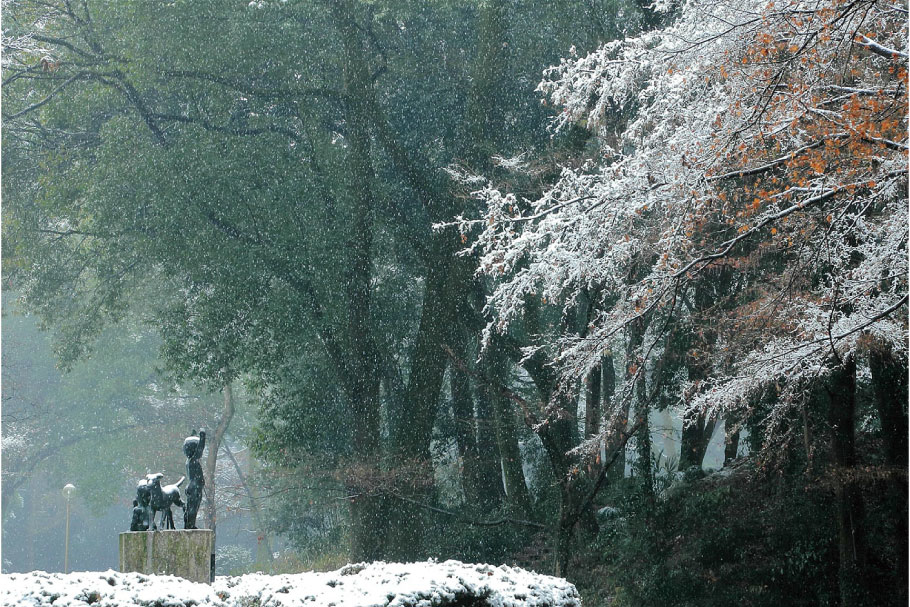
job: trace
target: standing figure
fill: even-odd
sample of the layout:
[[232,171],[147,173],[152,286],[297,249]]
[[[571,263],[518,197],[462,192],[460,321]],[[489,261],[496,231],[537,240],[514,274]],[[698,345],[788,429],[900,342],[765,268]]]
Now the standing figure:
[[186,505],[184,509],[184,529],[196,529],[196,518],[201,501],[205,484],[202,467],[200,462],[205,446],[205,429],[199,431],[198,436],[191,436],[186,438],[183,447],[183,451],[186,457],[186,475],[189,481],[186,491]]

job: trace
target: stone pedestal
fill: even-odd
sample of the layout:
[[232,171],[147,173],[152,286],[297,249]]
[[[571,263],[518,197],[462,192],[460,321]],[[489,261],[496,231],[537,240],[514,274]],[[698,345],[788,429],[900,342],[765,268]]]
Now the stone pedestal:
[[210,555],[214,552],[215,531],[205,529],[192,530],[166,530],[142,532],[124,532],[119,535],[120,561],[120,571],[170,575],[178,576],[194,582],[210,583],[212,576],[212,560]]

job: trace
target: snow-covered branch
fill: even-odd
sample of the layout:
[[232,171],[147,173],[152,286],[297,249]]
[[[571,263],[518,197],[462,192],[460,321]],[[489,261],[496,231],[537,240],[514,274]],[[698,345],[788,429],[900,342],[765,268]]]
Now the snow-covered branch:
[[487,204],[484,216],[457,221],[463,232],[482,226],[470,249],[481,254],[480,271],[498,279],[487,306],[496,318],[487,331],[503,331],[524,314],[529,296],[568,309],[582,293],[599,293],[592,322],[583,336],[550,336],[548,344],[564,378],[582,378],[629,323],[694,315],[694,307],[680,304],[697,291],[714,292],[714,300],[691,321],[708,324],[717,335],[710,349],[711,381],[677,387],[691,404],[714,414],[774,381],[783,403],[796,401],[809,378],[819,376],[836,358],[863,347],[860,334],[871,334],[905,353],[907,329],[907,36],[905,15],[881,4],[860,5],[834,0],[813,3],[797,0],[782,8],[769,0],[689,0],[670,27],[606,45],[583,57],[571,56],[545,71],[539,90],[560,111],[552,123],[557,133],[572,123],[621,136],[579,169],[564,168],[560,176],[537,200],[518,204],[515,195],[488,187],[476,194]]

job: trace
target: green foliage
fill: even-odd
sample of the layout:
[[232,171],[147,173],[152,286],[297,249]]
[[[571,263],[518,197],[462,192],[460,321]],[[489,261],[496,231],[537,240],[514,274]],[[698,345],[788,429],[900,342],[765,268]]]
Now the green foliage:
[[[615,500],[618,509],[603,525],[597,541],[585,551],[575,569],[585,570],[588,562],[593,569],[578,573],[583,594],[595,597],[588,605],[610,597],[613,605],[685,605],[700,606],[742,604],[761,606],[792,605],[835,605],[839,601],[837,587],[838,559],[831,490],[828,486],[797,477],[771,479],[757,476],[746,462],[733,469],[674,485],[651,507],[634,496],[638,493],[619,486],[609,498]],[[882,526],[883,517],[872,527],[879,543],[890,546],[898,540]],[[888,578],[893,585],[900,581]]]
[[[506,523],[494,526],[474,525],[455,520],[451,516],[440,514],[433,518],[428,535],[430,539],[429,552],[465,562],[478,562],[497,563],[506,561],[524,545],[534,530],[528,527],[511,523]],[[508,512],[488,511],[479,512],[475,509],[468,507],[455,510],[463,519],[479,521],[489,521],[508,516]]]
[[[375,406],[351,396],[357,383],[382,384],[379,440],[389,443],[398,414],[414,402],[431,409],[437,396],[408,388],[433,385],[414,370],[440,352],[450,324],[477,325],[484,289],[465,278],[457,287],[478,292],[461,317],[421,318],[430,276],[447,266],[454,246],[430,226],[477,204],[450,183],[442,170],[455,162],[479,170],[491,156],[554,146],[545,127],[550,114],[533,91],[542,71],[575,44],[585,49],[641,23],[635,4],[623,0],[595,3],[573,1],[480,3],[457,0],[418,4],[400,1],[351,3],[352,45],[327,2],[225,2],[217,0],[119,3],[101,0],[82,3],[70,12],[27,3],[10,5],[10,36],[38,19],[47,46],[21,52],[4,68],[3,269],[21,294],[24,307],[55,329],[57,355],[67,368],[105,347],[105,330],[128,318],[153,327],[169,376],[215,389],[239,377],[250,378],[250,392],[258,402],[259,424],[249,439],[268,467],[266,485],[275,491],[269,505],[274,530],[287,534],[306,561],[331,560],[345,544],[348,529],[335,508],[346,470],[364,456],[351,445],[356,410]],[[473,559],[498,559],[519,542],[519,528],[466,528],[451,535],[440,520],[432,550]],[[349,95],[349,48],[361,49],[375,103]],[[103,398],[127,412],[136,369],[120,369]],[[351,161],[357,137],[365,141],[365,166]],[[548,511],[554,510],[551,478],[543,482]],[[436,299],[453,299],[443,274]],[[445,367],[432,359],[427,376]],[[144,428],[139,414],[124,421]],[[351,226],[368,225],[368,239]],[[376,356],[359,346],[377,343]],[[79,446],[79,458],[89,460],[89,449]],[[430,344],[417,362],[418,343]],[[428,444],[431,437],[420,435],[410,442]],[[369,208],[359,205],[368,190]]]

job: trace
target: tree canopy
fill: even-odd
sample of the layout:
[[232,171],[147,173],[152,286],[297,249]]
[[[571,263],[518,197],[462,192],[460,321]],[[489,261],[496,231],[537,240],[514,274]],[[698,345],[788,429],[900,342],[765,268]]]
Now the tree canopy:
[[[52,328],[64,367],[91,355],[105,329],[126,318],[157,332],[162,362],[172,377],[224,392],[229,411],[233,382],[243,382],[259,413],[251,435],[273,528],[324,555],[348,541],[353,559],[410,559],[443,553],[499,559],[531,535],[548,533],[557,573],[569,576],[576,550],[598,536],[646,569],[650,557],[627,537],[642,529],[654,540],[676,484],[698,480],[712,442],[732,468],[745,436],[755,472],[789,474],[785,502],[806,513],[823,499],[789,492],[802,481],[831,492],[832,514],[806,531],[836,553],[841,603],[860,603],[873,595],[866,540],[906,529],[905,506],[869,526],[864,513],[906,497],[906,401],[908,311],[907,10],[894,2],[829,0],[606,1],[451,0],[422,3],[345,0],[180,1],[131,3],[5,0],[3,42],[4,270],[23,307]],[[463,524],[460,533],[440,540],[442,520]],[[608,517],[629,506],[626,528]],[[500,533],[485,549],[480,530]]]

